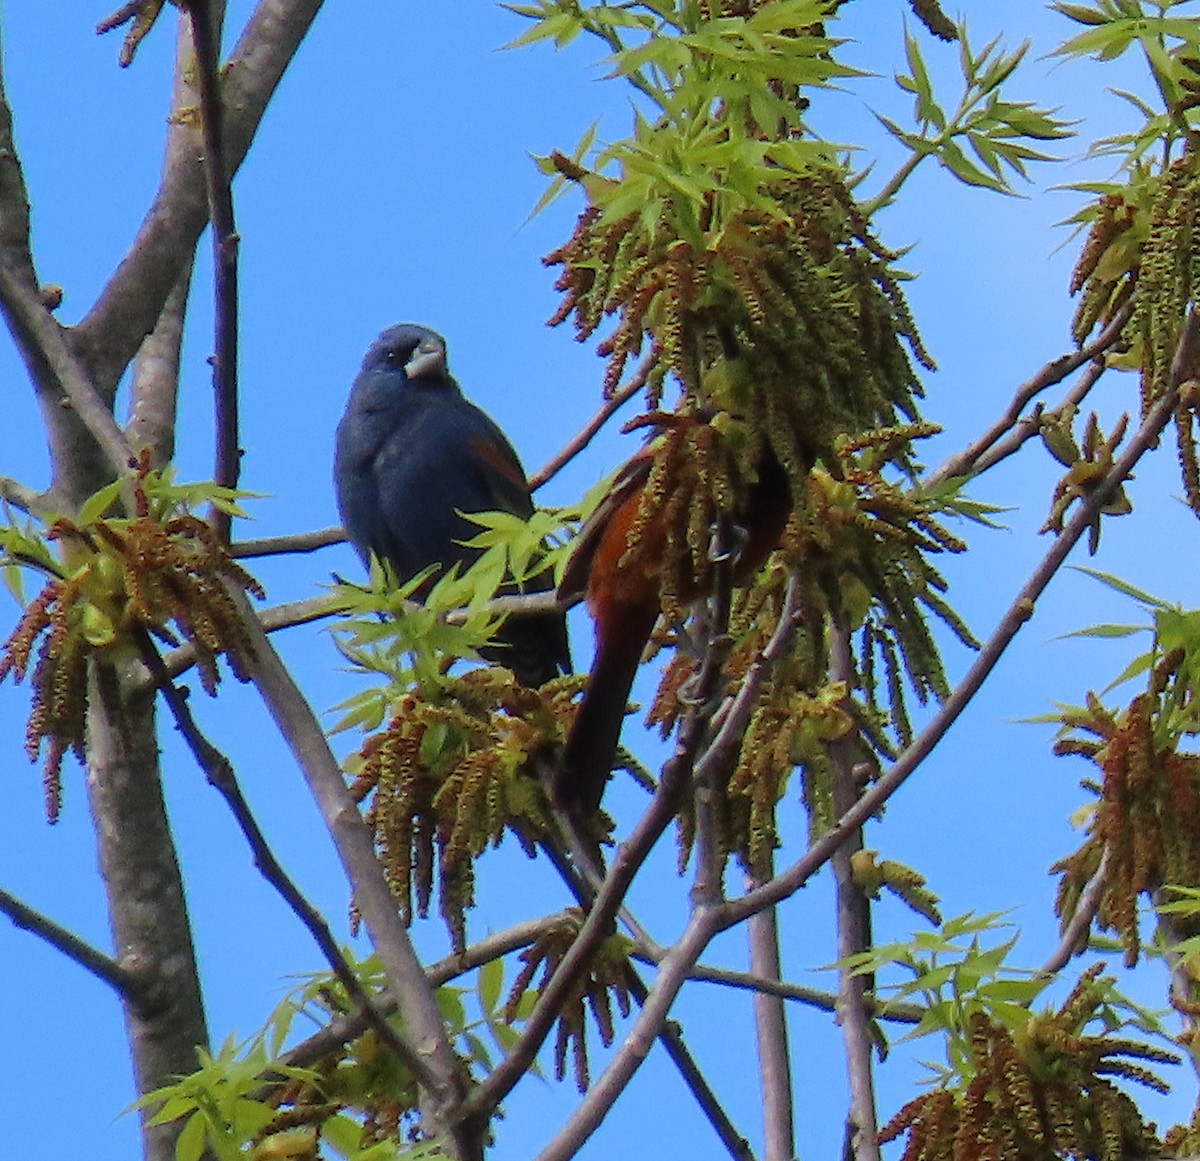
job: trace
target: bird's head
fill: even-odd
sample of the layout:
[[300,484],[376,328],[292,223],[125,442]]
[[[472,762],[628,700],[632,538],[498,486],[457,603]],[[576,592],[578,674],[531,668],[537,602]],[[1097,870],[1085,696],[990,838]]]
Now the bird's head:
[[363,361],[362,372],[402,370],[409,381],[425,378],[448,378],[448,371],[445,339],[435,332],[418,324],[402,323],[393,326],[382,332],[369,349]]

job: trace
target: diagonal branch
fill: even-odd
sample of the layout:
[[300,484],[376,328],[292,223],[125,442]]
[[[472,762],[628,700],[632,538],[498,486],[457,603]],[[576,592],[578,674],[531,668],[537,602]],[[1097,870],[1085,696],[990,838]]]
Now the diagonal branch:
[[535,1161],[570,1161],[601,1122],[646,1057],[659,1029],[665,1023],[674,1000],[702,952],[719,930],[724,906],[701,904],[695,908],[681,937],[667,952],[641,1011],[622,1041],[622,1045],[551,1142],[536,1156]]
[[1109,861],[1109,849],[1106,845],[1096,870],[1079,897],[1068,924],[1064,927],[1058,946],[1038,971],[1038,975],[1047,976],[1053,975],[1065,967],[1072,957],[1081,953],[1086,947],[1086,936],[1098,910],[1106,883]]
[[[1103,371],[1103,355],[1117,343],[1133,312],[1133,304],[1131,300],[1124,303],[1095,339],[1078,349],[1050,361],[1017,388],[1007,408],[997,421],[966,448],[950,457],[921,482],[927,488],[949,479],[974,476],[996,461],[988,453],[1021,422],[1021,413],[1027,404],[1047,388],[1060,382],[1089,362],[1098,360]],[[1028,432],[1026,439],[1037,431],[1036,424]]]
[[243,622],[254,654],[248,666],[250,676],[293,755],[320,810],[353,891],[355,899],[394,994],[408,1035],[436,1081],[421,1104],[427,1134],[452,1139],[460,1160],[479,1155],[479,1149],[448,1123],[463,1090],[458,1060],[448,1038],[436,1000],[396,906],[375,853],[372,835],[347,789],[342,772],[315,715],[272,646],[239,589],[229,589],[242,610]]
[[[660,1030],[657,1038],[733,1161],[755,1161],[747,1139],[736,1128],[684,1041],[682,1028],[675,1022],[667,1022]],[[595,896],[590,876],[580,874],[552,840],[547,840],[543,845],[549,859],[581,906],[589,908]],[[640,1007],[646,1002],[648,987],[630,961],[628,967],[628,989],[636,1004]],[[650,943],[632,917],[623,913],[622,918],[631,929],[638,932],[638,940],[644,946]]]
[[118,962],[4,890],[0,887],[0,912],[7,916],[16,926],[37,936],[73,961],[127,1000],[136,1001],[138,997],[137,978]]
[[551,479],[572,459],[581,452],[615,412],[645,385],[645,377],[637,375],[613,394],[558,453],[529,478],[530,491],[536,491]]

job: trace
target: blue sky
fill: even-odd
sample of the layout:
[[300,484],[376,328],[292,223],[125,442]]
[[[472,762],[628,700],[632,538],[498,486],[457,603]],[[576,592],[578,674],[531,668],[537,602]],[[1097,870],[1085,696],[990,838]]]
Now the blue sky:
[[[235,188],[241,247],[244,486],[263,493],[243,537],[308,530],[336,522],[329,472],[332,434],[363,350],[381,328],[400,319],[423,322],[444,333],[463,389],[505,428],[532,472],[596,409],[602,363],[566,331],[543,326],[557,300],[540,257],[567,236],[579,206],[569,198],[527,222],[544,184],[527,155],[572,146],[597,116],[604,136],[624,133],[629,111],[621,86],[600,80],[591,46],[497,52],[523,24],[487,3],[366,0],[327,6],[285,80]],[[1014,722],[1104,685],[1123,664],[1120,648],[1057,637],[1096,620],[1138,620],[1138,610],[1080,574],[1061,575],[985,691],[868,835],[868,844],[925,872],[948,914],[1009,908],[1023,933],[1019,962],[1036,965],[1055,944],[1049,864],[1079,841],[1068,825],[1083,766],[1049,756],[1049,729]],[[173,42],[164,25],[147,40],[131,70],[116,69],[117,40],[92,35],[103,6],[2,4],[5,81],[34,208],[34,248],[42,279],[64,285],[63,321],[83,314],[131,238],[156,185]],[[1024,200],[968,190],[927,166],[879,221],[885,242],[912,247],[912,306],[940,370],[929,378],[926,414],[946,427],[928,454],[932,464],[962,445],[1002,410],[1017,383],[1068,346],[1065,288],[1075,249],[1053,224],[1073,211],[1076,196],[1044,189],[1098,171],[1075,166],[1042,170]],[[128,1062],[117,1005],[105,988],[38,941],[0,920],[0,1114],[12,1156],[30,1161],[76,1155],[115,1161],[136,1153]],[[317,951],[255,871],[225,809],[167,728],[162,740],[168,801],[181,849],[214,1040],[254,1030],[293,974],[322,967]],[[69,766],[62,822],[43,824],[39,779],[20,748],[28,690],[0,685],[0,798],[9,824],[0,852],[0,885],[105,949],[109,943],[80,770]],[[229,753],[278,855],[341,933],[347,888],[307,793],[252,692],[226,682],[219,702],[193,701],[201,723]],[[952,600],[978,634],[987,634],[1047,545],[1037,534],[1059,468],[1033,447],[977,485],[976,497],[1012,507],[1006,532],[965,529],[974,551],[947,566]],[[1130,486],[1137,514],[1106,526],[1097,566],[1187,606],[1198,603],[1193,569],[1181,570],[1175,545],[1195,536],[1166,450]],[[655,1053],[582,1156],[599,1159],[628,1149],[704,1159],[722,1154],[669,1067]],[[899,158],[877,132],[868,103],[902,118],[908,106],[887,80],[898,51],[904,4],[878,0],[847,6],[848,59],[885,75],[837,101],[820,125],[834,139],[870,141],[885,175]],[[748,1000],[697,983],[684,991],[677,1014],[736,1123],[757,1139]],[[830,1157],[840,1144],[843,1082],[838,1033],[822,1015],[793,1013],[800,1155]],[[210,312],[205,238],[185,353],[179,463],[183,479],[211,473]],[[551,871],[506,848],[487,859],[470,931],[477,936],[565,902]],[[1012,95],[1062,107],[1087,136],[1113,132],[1124,114],[1103,86],[1137,79],[1034,59]],[[787,904],[782,917],[786,974],[802,983],[827,985],[834,922],[824,879]],[[47,472],[34,408],[21,366],[4,338],[0,350],[6,424],[0,472],[42,487]],[[494,1156],[506,1161],[532,1156],[572,1108],[573,1089],[528,1078],[509,1100]],[[320,627],[306,626],[276,638],[315,707],[325,710],[356,689]],[[1001,6],[975,0],[952,9],[969,15],[974,39],[1034,37],[1036,57],[1069,32],[1066,21],[1025,0]],[[687,897],[666,842],[634,889],[633,904],[662,942],[682,923]],[[313,594],[335,569],[356,576],[355,557],[344,547],[256,566],[273,602]],[[568,503],[632,450],[636,439],[608,432],[545,489],[543,503]],[[899,1048],[879,1084],[884,1117],[912,1094],[913,1054]],[[1107,419],[1134,404],[1132,376],[1105,383],[1096,404]],[[876,910],[881,938],[899,938],[920,921],[889,901]],[[1194,1094],[1182,1069],[1177,1094],[1154,1109],[1163,1123],[1188,1118]],[[956,49],[922,40],[932,69],[953,79]],[[609,801],[625,827],[637,816],[638,793],[621,785]],[[571,621],[576,666],[586,666],[591,631],[580,613]],[[445,949],[441,926],[430,920],[415,935],[431,959]],[[741,963],[737,935],[715,945],[706,962]],[[970,657],[948,644],[948,670],[959,675]],[[251,5],[231,2],[229,28],[239,29]],[[1157,1003],[1162,979],[1151,975],[1138,994]],[[798,809],[791,810],[791,839],[801,838]],[[17,610],[0,603],[0,630]]]

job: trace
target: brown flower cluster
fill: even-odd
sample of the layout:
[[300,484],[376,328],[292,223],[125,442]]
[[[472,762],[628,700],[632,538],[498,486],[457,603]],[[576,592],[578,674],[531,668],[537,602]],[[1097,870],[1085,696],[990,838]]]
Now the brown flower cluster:
[[[576,1083],[581,1094],[587,1090],[589,1077],[586,1037],[587,1012],[590,1008],[602,1044],[607,1048],[614,1040],[613,1001],[622,1018],[630,1013],[628,940],[614,933],[603,941],[594,952],[586,972],[581,973],[564,1001],[558,1018],[555,1047],[555,1074],[559,1081],[566,1075],[567,1055],[571,1055]],[[581,912],[573,910],[564,914],[561,921],[548,929],[520,955],[523,966],[514,981],[505,1005],[505,1016],[510,1022],[516,1017],[521,1000],[541,967],[542,973],[538,988],[543,988],[577,938],[583,917]]]
[[32,761],[46,748],[43,772],[47,817],[55,822],[61,803],[61,763],[68,749],[82,758],[88,698],[88,662],[93,658],[102,663],[96,680],[107,681],[112,665],[140,655],[147,633],[173,646],[185,640],[191,647],[202,687],[214,695],[219,678],[216,661],[223,653],[238,680],[245,680],[244,661],[252,656],[252,647],[230,585],[263,597],[261,586],[233,560],[206,522],[187,514],[161,522],[148,514],[143,473],[134,488],[138,509],[137,517],[97,519],[82,526],[61,518],[49,528],[46,539],[60,543],[64,567],[29,604],[14,630],[0,649],[0,681],[11,673],[17,682],[24,680],[32,663],[33,699],[26,731],[26,748]]
[[1161,1155],[1153,1125],[1144,1124],[1135,1103],[1108,1078],[1116,1075],[1164,1092],[1166,1085],[1140,1062],[1171,1063],[1177,1059],[1172,1053],[1113,1035],[1084,1035],[1085,1026],[1099,1017],[1107,996],[1106,980],[1099,978],[1100,964],[1086,972],[1059,1011],[1031,1016],[1021,1028],[1009,1029],[978,1011],[969,1020],[969,1079],[960,1091],[940,1088],[909,1101],[880,1132],[881,1143],[908,1134],[902,1161],[1051,1161],[1066,1156],[1112,1161]]
[[1091,694],[1084,710],[1063,715],[1065,724],[1077,732],[1056,742],[1056,754],[1079,754],[1093,761],[1103,773],[1099,784],[1089,784],[1099,795],[1086,840],[1077,851],[1050,868],[1061,875],[1055,906],[1064,926],[1070,921],[1081,893],[1097,872],[1107,849],[1106,873],[1096,918],[1101,927],[1117,932],[1124,946],[1126,964],[1136,963],[1140,949],[1137,909],[1139,895],[1152,893],[1166,884],[1189,886],[1200,884],[1200,757],[1176,752],[1177,737],[1170,731],[1160,731],[1164,695],[1184,657],[1181,649],[1165,655],[1152,670],[1150,689],[1136,696],[1120,714],[1109,711]]
[[355,775],[350,792],[359,803],[372,797],[364,816],[372,828],[390,886],[406,918],[427,915],[436,876],[440,911],[458,951],[465,945],[465,910],[473,904],[474,860],[510,830],[532,858],[537,840],[553,830],[548,802],[535,768],[561,739],[579,678],[560,679],[535,690],[516,685],[507,670],[487,666],[444,679],[436,697],[414,690],[401,698],[387,727],[369,736],[351,764]]

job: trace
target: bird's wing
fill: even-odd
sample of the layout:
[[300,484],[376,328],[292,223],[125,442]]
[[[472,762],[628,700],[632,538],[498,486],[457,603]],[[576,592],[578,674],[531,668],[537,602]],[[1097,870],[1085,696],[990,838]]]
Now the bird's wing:
[[585,522],[576,538],[574,547],[565,567],[557,592],[561,601],[575,601],[585,595],[594,557],[605,532],[615,513],[636,493],[644,486],[649,476],[653,462],[652,455],[647,447],[633,457],[618,471],[608,492]]

